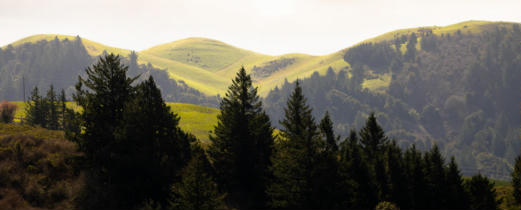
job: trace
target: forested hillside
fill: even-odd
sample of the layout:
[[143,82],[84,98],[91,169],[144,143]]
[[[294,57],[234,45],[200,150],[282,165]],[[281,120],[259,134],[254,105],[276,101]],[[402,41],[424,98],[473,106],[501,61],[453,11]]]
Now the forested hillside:
[[[65,89],[68,96],[72,93],[78,76],[84,74],[84,69],[94,62],[98,60],[99,56],[91,56],[88,52],[83,43],[81,38],[77,37],[73,40],[56,38],[50,41],[42,40],[35,42],[27,42],[15,46],[10,45],[3,49],[0,49],[0,99],[7,100],[23,100],[23,83],[25,83],[26,93],[26,97],[33,87],[37,85],[41,89],[46,90],[52,83],[56,89]],[[138,82],[151,75],[155,78],[159,86],[163,93],[165,100],[179,102],[199,104],[216,107],[218,100],[215,96],[209,97],[186,85],[184,82],[171,79],[165,71],[155,68],[150,64],[146,65],[137,63],[138,56],[135,52],[131,52],[123,62],[129,66],[129,75],[134,76],[140,75]],[[106,55],[104,51],[101,55]]]
[[[427,150],[435,144],[439,145],[447,157],[454,155],[464,174],[473,174],[479,172],[498,178],[507,178],[511,169],[514,158],[519,152],[521,145],[519,127],[521,121],[518,114],[521,101],[521,33],[519,24],[503,23],[486,25],[478,31],[468,29],[467,25],[462,25],[460,30],[442,34],[431,28],[422,28],[395,33],[393,37],[374,39],[378,42],[366,42],[351,48],[345,53],[344,58],[352,67],[347,71],[331,69],[324,75],[315,74],[302,81],[304,92],[308,97],[316,117],[321,116],[327,111],[331,113],[336,129],[345,136],[351,128],[360,128],[367,115],[372,111],[377,112],[378,119],[390,136],[395,138],[402,147],[412,144],[423,150]],[[286,82],[282,87],[273,89],[265,99],[267,110],[275,123],[284,115],[280,109],[293,87],[293,83]],[[369,83],[379,82],[390,76],[390,84],[377,91],[370,91],[364,88]]]

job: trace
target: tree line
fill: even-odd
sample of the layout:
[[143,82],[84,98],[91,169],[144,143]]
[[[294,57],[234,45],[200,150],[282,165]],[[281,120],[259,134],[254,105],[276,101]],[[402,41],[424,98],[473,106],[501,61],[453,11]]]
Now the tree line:
[[[357,45],[345,51],[344,60],[350,64],[350,68],[336,69],[330,68],[323,74],[315,73],[300,82],[310,105],[314,108],[314,116],[320,119],[328,110],[335,125],[335,131],[344,136],[348,135],[351,128],[361,128],[370,112],[374,112],[382,126],[390,136],[395,137],[399,146],[405,149],[414,143],[419,150],[429,150],[435,142],[444,154],[455,157],[465,176],[470,176],[478,171],[490,177],[507,180],[514,159],[518,154],[521,146],[519,125],[521,120],[518,115],[511,115],[518,112],[521,101],[521,87],[515,78],[521,78],[521,32],[519,24],[511,23],[492,24],[479,33],[471,32],[433,34],[427,30],[410,32],[397,36],[393,39]],[[272,90],[263,100],[267,112],[272,119],[277,120],[282,119],[284,114],[281,109],[296,84],[290,81]],[[280,128],[279,122],[273,121],[274,126]]]
[[75,160],[85,175],[85,185],[76,199],[78,208],[89,209],[323,209],[373,209],[377,206],[394,206],[403,209],[497,209],[500,201],[496,200],[496,193],[490,180],[479,174],[465,181],[453,157],[447,163],[437,146],[423,153],[413,145],[404,150],[399,147],[394,139],[387,137],[374,114],[370,114],[360,131],[351,130],[347,138],[343,139],[334,132],[331,116],[327,112],[317,123],[298,80],[286,103],[280,131],[275,131],[249,76],[242,67],[233,80],[221,102],[218,122],[210,136],[211,143],[207,146],[198,144],[196,137],[179,129],[179,118],[165,103],[152,77],[135,85],[136,77],[127,77],[128,67],[122,64],[118,56],[111,54],[100,59],[98,63],[86,69],[86,77],[80,77],[73,98],[82,111],[74,115],[74,120],[69,121],[75,129],[64,129],[68,137],[84,155]]

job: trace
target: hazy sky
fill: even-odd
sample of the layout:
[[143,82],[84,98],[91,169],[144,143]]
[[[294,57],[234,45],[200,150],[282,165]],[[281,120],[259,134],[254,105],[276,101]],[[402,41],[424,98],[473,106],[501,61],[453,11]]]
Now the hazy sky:
[[76,35],[112,46],[137,50],[143,50],[155,45],[190,37],[205,37],[220,40],[238,47],[272,55],[297,52],[319,55],[331,53],[371,37],[400,28],[437,25],[442,26],[469,20],[484,20],[521,22],[521,0],[339,0],[260,0],[256,1],[242,0],[140,0],[90,0],[84,1],[62,0],[0,0],[0,47],[29,35],[45,33]]

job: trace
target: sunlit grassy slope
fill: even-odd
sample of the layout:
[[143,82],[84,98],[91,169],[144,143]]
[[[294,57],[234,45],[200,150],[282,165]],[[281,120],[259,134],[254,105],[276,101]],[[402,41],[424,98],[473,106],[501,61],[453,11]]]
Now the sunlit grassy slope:
[[[350,67],[342,58],[347,48],[331,54],[322,56],[315,56],[295,53],[276,56],[266,55],[238,48],[216,40],[201,38],[188,38],[160,45],[138,52],[138,62],[143,63],[149,63],[167,71],[172,78],[183,81],[190,86],[208,95],[224,94],[236,73],[242,65],[249,71],[255,66],[260,67],[264,66],[271,62],[283,59],[294,59],[294,62],[262,78],[254,78],[255,85],[259,87],[259,93],[264,96],[277,85],[281,85],[286,78],[289,82],[308,77],[316,71],[322,74],[331,66],[336,71]],[[494,30],[496,26],[511,26],[513,23],[503,22],[473,21],[468,21],[443,27],[435,26],[404,29],[394,31],[366,40],[360,43],[387,41],[414,32],[419,32],[423,30],[430,30],[437,35],[460,32],[466,34],[471,33],[475,34],[490,30]],[[82,38],[82,41],[90,55],[96,56],[105,51],[127,56],[131,50],[111,47]],[[378,79],[363,82],[364,87],[377,92],[385,91],[390,80],[388,75],[377,75]],[[55,38],[73,40],[77,37],[61,35],[49,34],[47,35],[37,35],[25,38],[13,43],[13,47],[27,42],[35,42],[39,40],[51,40]]]
[[188,38],[156,46],[140,52],[140,53],[159,57],[191,65],[214,72],[225,68],[242,60],[247,60],[251,63],[266,57],[266,55],[264,55],[250,51],[241,49],[216,40],[201,38]]
[[388,41],[401,36],[410,34],[413,32],[419,32],[425,30],[431,30],[434,35],[449,34],[455,33],[459,31],[463,34],[470,34],[468,33],[477,34],[489,30],[494,29],[498,26],[507,26],[511,27],[513,24],[517,24],[519,23],[504,22],[478,21],[472,20],[446,26],[434,26],[411,28],[405,29],[401,29],[390,32],[362,41],[361,43],[375,42]]
[[191,133],[204,143],[208,143],[209,137],[209,133],[214,127],[217,123],[217,116],[220,110],[213,108],[207,107],[190,104],[176,103],[167,103],[171,108],[171,110],[178,114],[180,118],[180,127],[185,131]]
[[[217,123],[217,116],[220,110],[213,108],[207,107],[190,104],[176,103],[167,103],[173,112],[177,113],[180,118],[180,127],[185,131],[191,133],[204,143],[207,143],[209,138],[208,136],[210,131],[212,130]],[[19,122],[25,115],[25,106],[24,102],[20,101],[15,101],[18,108],[15,114],[16,120],[14,121]],[[77,107],[75,103],[69,102],[67,104],[68,107],[73,109],[76,111],[80,111],[79,107]]]

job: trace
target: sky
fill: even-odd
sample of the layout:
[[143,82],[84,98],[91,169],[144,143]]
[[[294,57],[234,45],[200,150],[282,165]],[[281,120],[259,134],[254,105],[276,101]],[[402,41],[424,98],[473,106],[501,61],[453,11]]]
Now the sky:
[[84,38],[111,46],[139,51],[161,44],[189,37],[203,37],[219,40],[238,47],[270,55],[279,55],[289,53],[305,53],[315,55],[323,55],[335,52],[364,40],[396,29],[425,26],[443,26],[469,20],[480,20],[521,22],[521,0],[338,0],[168,0],[84,0],[80,1],[66,0],[0,0],[0,47],[25,37],[36,34],[55,34],[78,35]]

